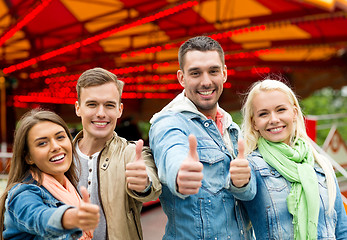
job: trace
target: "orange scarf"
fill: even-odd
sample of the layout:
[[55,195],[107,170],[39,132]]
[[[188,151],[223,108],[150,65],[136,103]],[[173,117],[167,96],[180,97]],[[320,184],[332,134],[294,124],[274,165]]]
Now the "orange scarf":
[[[66,176],[64,176],[65,186],[61,185],[54,177],[48,174],[44,173],[42,173],[42,184],[54,197],[60,201],[64,202],[65,204],[77,207],[81,204],[82,200],[76,189],[68,179]],[[92,239],[93,235],[93,231],[83,231],[83,236],[78,239],[83,240],[88,240]],[[38,178],[32,173],[33,178],[38,181]]]

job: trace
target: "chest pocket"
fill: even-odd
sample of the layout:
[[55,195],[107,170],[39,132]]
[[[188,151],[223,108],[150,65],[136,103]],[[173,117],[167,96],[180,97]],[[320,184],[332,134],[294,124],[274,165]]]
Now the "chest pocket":
[[321,168],[315,167],[316,174],[317,176],[319,191],[320,197],[323,204],[323,207],[322,205],[320,206],[325,208],[320,210],[327,211],[328,211],[329,203],[328,191],[327,186],[325,174],[323,170]]
[[228,156],[222,152],[218,148],[204,147],[198,147],[197,151],[198,151],[200,162],[203,163],[203,175],[204,175],[202,183],[202,189],[203,189],[213,194],[215,194],[225,187],[227,174],[230,169],[226,167],[229,165],[230,161],[226,160]]
[[276,192],[280,192],[287,188],[288,188],[288,183],[285,179],[285,178],[281,176],[281,175],[276,169],[272,168],[270,166],[266,168],[259,169],[259,173],[263,179],[267,188],[270,192],[272,191]]
[[315,169],[317,177],[318,182],[320,186],[318,187],[324,187],[322,188],[327,189],[327,186],[325,174],[323,170],[324,169],[318,168],[320,167],[315,167]]
[[315,167],[316,175],[317,175],[319,191],[321,204],[320,205],[320,211],[317,230],[318,238],[319,239],[335,239],[336,229],[337,224],[338,220],[338,216],[336,210],[337,209],[333,209],[331,213],[328,212],[329,206],[329,201],[327,185],[326,178],[324,171],[319,167]]

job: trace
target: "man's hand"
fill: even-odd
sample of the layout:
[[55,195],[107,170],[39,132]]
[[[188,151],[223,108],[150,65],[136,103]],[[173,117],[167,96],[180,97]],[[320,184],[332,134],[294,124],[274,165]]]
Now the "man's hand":
[[250,169],[248,160],[245,158],[244,153],[244,144],[243,140],[239,140],[238,143],[238,149],[239,153],[236,159],[232,160],[230,163],[230,169],[229,169],[231,181],[232,181],[233,185],[239,188],[245,186],[249,182],[251,175],[251,169]]
[[127,164],[126,167],[126,180],[128,188],[132,190],[137,192],[141,192],[146,189],[149,183],[149,179],[147,174],[146,167],[144,160],[141,155],[143,146],[143,140],[140,139],[136,144],[136,154],[135,161]]
[[192,195],[198,193],[200,188],[202,184],[203,174],[202,172],[203,168],[203,164],[199,160],[197,149],[197,141],[195,135],[191,135],[188,137],[189,143],[189,151],[188,155],[181,165],[177,175],[177,180],[178,192],[185,195]]

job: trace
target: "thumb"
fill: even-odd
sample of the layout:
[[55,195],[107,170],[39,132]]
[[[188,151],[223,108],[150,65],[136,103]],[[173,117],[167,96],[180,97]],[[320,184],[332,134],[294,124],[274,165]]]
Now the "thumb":
[[191,136],[190,134],[188,138],[189,144],[189,152],[188,156],[190,160],[191,159],[195,161],[199,161],[199,159],[197,151],[197,140],[195,136],[191,134]]
[[135,161],[137,161],[141,159],[142,159],[142,153],[143,145],[144,143],[142,139],[139,139],[136,143],[136,156]]
[[81,195],[82,193],[82,198],[83,202],[88,203],[90,203],[90,199],[89,194],[87,190],[84,186],[81,186],[80,189]]
[[238,142],[238,156],[236,156],[240,159],[245,159],[244,148],[244,141],[243,139],[239,139]]

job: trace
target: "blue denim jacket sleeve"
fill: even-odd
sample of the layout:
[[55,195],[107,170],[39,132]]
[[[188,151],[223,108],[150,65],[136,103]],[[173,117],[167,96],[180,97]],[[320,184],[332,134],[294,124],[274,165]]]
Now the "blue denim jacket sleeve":
[[257,189],[256,186],[257,185],[256,181],[256,177],[254,171],[254,170],[251,166],[251,176],[249,181],[245,186],[240,188],[236,187],[233,185],[230,177],[230,173],[229,172],[226,185],[227,187],[225,188],[229,189],[234,196],[236,198],[240,200],[246,201],[250,201],[251,200],[255,197]]
[[335,231],[335,235],[337,240],[340,240],[347,239],[347,216],[346,211],[344,207],[342,199],[340,190],[336,180],[335,178],[336,184],[336,196],[335,205],[334,207],[337,215],[337,219]]
[[71,234],[71,236],[82,236],[82,232],[79,228],[71,229],[64,229],[62,225],[62,219],[63,215],[67,209],[71,208],[71,206],[63,204],[56,204],[61,203],[50,195],[48,195],[48,192],[33,184],[19,184],[10,190],[5,204],[6,208],[5,217],[5,230],[10,233],[15,231],[22,232],[26,232],[29,234],[40,236],[47,238],[53,238],[67,234]]
[[189,126],[180,127],[178,123],[178,119],[175,117],[170,117],[171,113],[167,115],[163,116],[156,120],[151,127],[149,135],[150,144],[158,171],[159,178],[162,183],[168,186],[171,192],[177,196],[183,199],[188,196],[181,194],[177,191],[176,183],[176,179],[180,166],[182,162],[187,156],[189,148],[188,139],[189,133],[184,130]]

